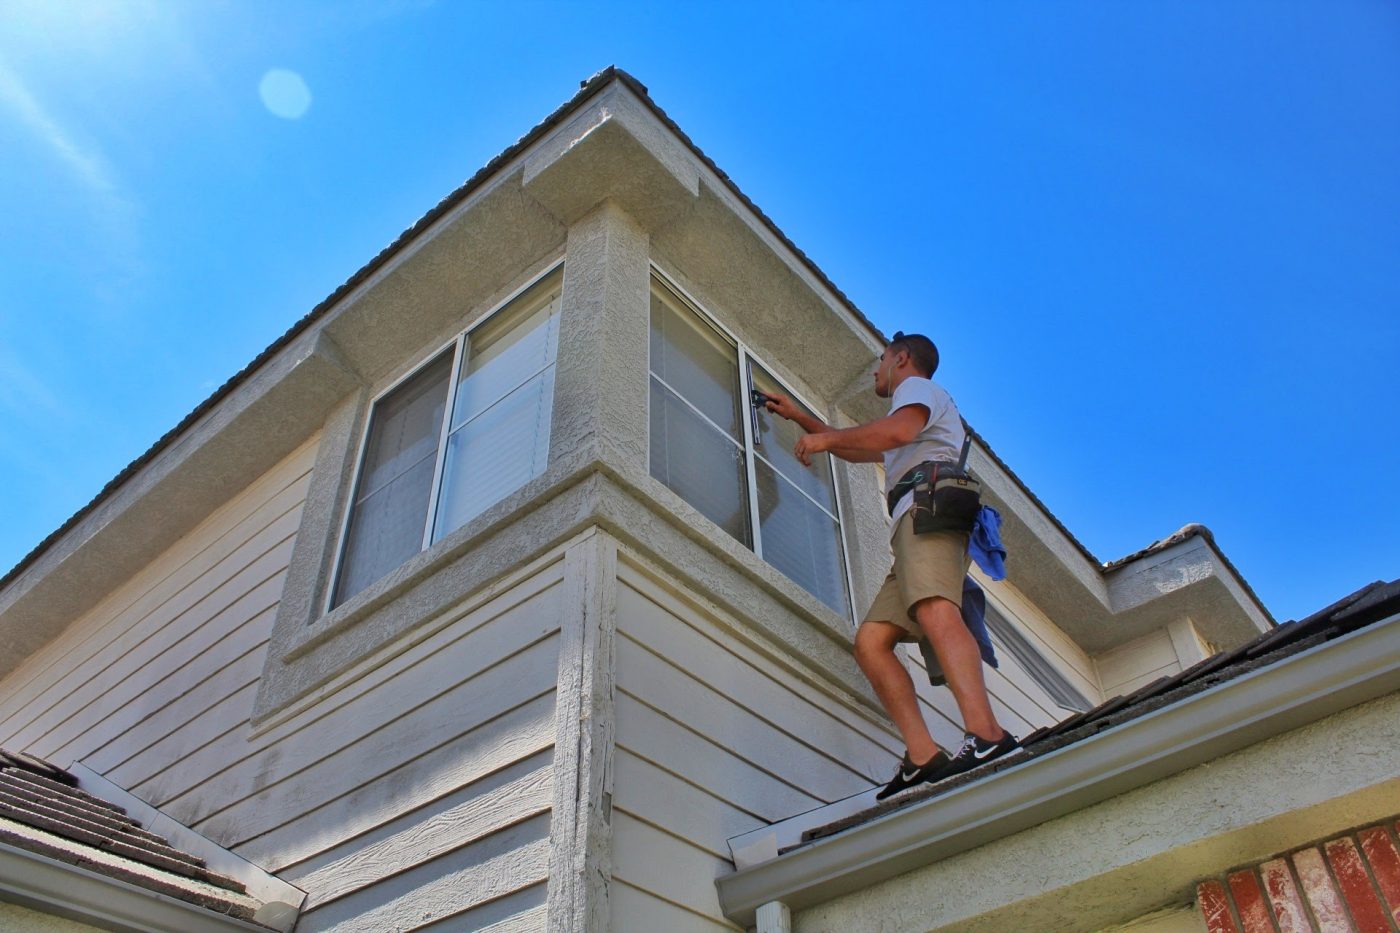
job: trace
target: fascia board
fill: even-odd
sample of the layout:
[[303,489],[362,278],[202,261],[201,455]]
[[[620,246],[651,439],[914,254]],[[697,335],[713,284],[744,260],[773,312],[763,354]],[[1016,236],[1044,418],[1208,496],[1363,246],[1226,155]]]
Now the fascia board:
[[250,923],[72,865],[46,858],[6,843],[0,843],[0,898],[40,911],[124,933],[223,933],[227,931],[267,931],[266,927]]
[[95,505],[0,591],[0,678],[6,674],[178,539],[249,482],[314,435],[337,400],[360,383],[343,365],[336,345],[316,331],[293,342],[114,489],[104,493]]
[[1110,730],[940,796],[881,817],[768,862],[716,879],[720,902],[727,917],[742,926],[753,924],[757,907],[774,900],[799,909],[824,902],[1122,794],[1367,701],[1400,690],[1400,614],[1385,621],[1315,647],[1279,663],[1232,680]]

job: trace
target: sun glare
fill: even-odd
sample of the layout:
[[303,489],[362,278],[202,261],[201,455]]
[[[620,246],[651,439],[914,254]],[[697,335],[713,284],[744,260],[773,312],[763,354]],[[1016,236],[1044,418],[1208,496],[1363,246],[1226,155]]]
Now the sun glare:
[[284,119],[295,120],[301,118],[309,108],[312,100],[310,91],[302,77],[296,72],[280,68],[267,70],[259,84],[259,94],[264,104],[271,113]]

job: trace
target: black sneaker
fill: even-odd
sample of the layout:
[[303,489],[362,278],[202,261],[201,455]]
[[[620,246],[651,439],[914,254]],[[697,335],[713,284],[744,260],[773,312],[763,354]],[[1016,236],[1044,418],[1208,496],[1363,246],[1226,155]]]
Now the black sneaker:
[[1002,737],[993,743],[985,740],[970,733],[966,734],[962,746],[942,771],[929,776],[935,782],[964,773],[1021,748],[1020,741],[1004,730]]
[[876,800],[883,800],[892,795],[925,782],[932,775],[950,766],[954,761],[940,749],[929,761],[922,765],[915,765],[906,752],[892,779],[876,794]]

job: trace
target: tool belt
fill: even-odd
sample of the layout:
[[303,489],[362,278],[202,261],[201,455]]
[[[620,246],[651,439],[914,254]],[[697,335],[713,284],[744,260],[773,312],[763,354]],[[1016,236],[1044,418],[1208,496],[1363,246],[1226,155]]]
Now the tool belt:
[[980,507],[981,484],[957,464],[937,461],[925,461],[906,472],[889,492],[887,498],[887,509],[892,516],[897,503],[908,493],[913,492],[911,514],[914,534],[922,534],[946,530],[970,533]]

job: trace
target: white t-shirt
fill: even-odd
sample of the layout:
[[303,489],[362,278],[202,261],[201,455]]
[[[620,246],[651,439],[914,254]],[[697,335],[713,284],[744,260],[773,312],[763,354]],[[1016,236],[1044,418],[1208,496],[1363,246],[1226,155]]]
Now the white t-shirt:
[[[927,460],[936,460],[956,463],[960,456],[965,433],[960,415],[950,395],[941,387],[926,377],[908,376],[900,383],[892,396],[890,414],[910,404],[921,404],[929,409],[929,419],[912,443],[884,452],[886,491],[887,495],[908,470]],[[912,492],[904,494],[892,514],[891,534],[898,519],[912,506]]]

